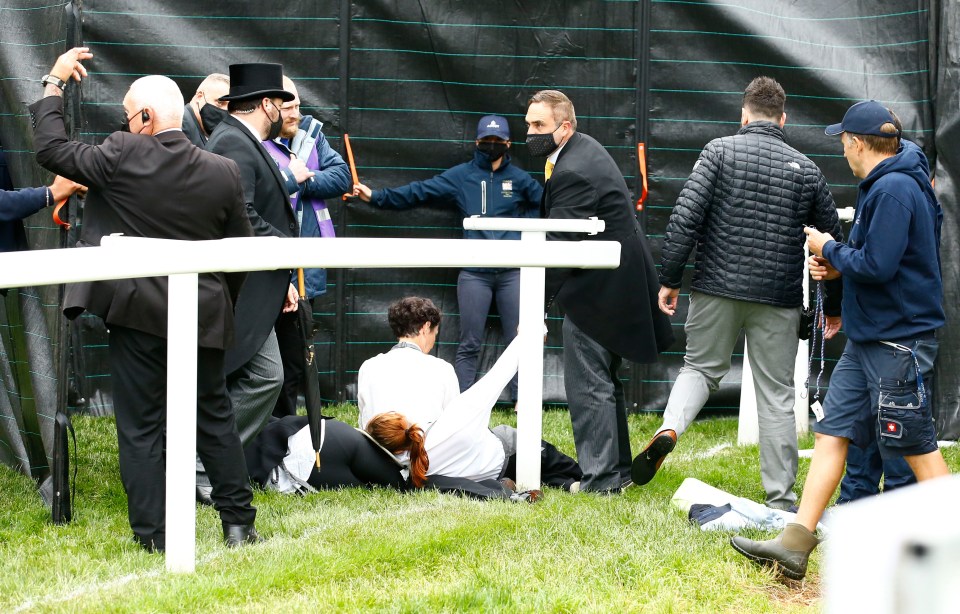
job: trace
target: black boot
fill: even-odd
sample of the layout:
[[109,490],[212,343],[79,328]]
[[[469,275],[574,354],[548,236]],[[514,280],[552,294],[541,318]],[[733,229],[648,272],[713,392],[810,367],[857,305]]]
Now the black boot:
[[222,522],[223,530],[224,540],[227,547],[236,547],[245,544],[253,544],[262,542],[264,539],[257,532],[253,524],[233,524]]
[[165,552],[165,533],[156,533],[148,535],[142,535],[134,533],[134,541],[142,548],[148,552],[153,553],[161,553]]

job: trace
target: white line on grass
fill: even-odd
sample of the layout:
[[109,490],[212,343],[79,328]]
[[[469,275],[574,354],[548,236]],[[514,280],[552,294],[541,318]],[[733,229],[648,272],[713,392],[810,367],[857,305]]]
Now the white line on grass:
[[[166,574],[163,567],[141,573],[125,575],[110,581],[93,583],[60,595],[27,600],[13,610],[14,614],[30,610],[42,606],[74,600],[95,593],[119,588],[136,581],[154,578]],[[396,517],[432,511],[444,506],[446,502],[442,499],[438,499],[439,505],[422,506],[411,508],[393,510],[386,512],[365,512],[345,522],[339,522],[338,527],[366,522],[372,518],[383,518]],[[299,541],[307,537],[333,527],[332,523],[328,525],[320,524],[293,537],[284,535],[274,536],[256,547],[274,549],[287,546],[287,542]],[[219,558],[226,553],[227,549],[219,549],[197,560],[198,568]],[[286,516],[291,519],[306,516],[305,512]]]
[[684,458],[695,460],[709,458],[718,454],[725,449],[732,447],[730,443],[721,443],[703,452],[688,455],[684,455]]

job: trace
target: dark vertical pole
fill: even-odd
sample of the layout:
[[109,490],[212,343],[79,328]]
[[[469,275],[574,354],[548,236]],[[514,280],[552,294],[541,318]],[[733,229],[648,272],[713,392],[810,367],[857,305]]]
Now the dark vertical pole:
[[[636,38],[637,60],[636,107],[637,143],[645,143],[648,149],[647,156],[649,162],[649,134],[648,117],[649,63],[650,51],[649,46],[650,38],[649,34],[650,26],[651,0],[642,0],[637,4],[635,21],[636,25]],[[635,194],[639,197],[642,192],[642,182],[643,178],[640,173],[639,161],[638,159],[635,186]],[[646,206],[639,216],[641,226],[646,232]]]
[[[636,141],[634,148],[639,143],[644,143],[647,148],[647,158],[649,163],[648,91],[649,87],[650,26],[651,0],[640,0],[635,7],[635,40],[637,64],[636,101]],[[630,380],[625,387],[624,393],[628,412],[636,412],[643,402],[645,386],[642,381],[652,370],[648,365],[632,364],[630,371]],[[634,154],[637,169],[634,193],[638,200],[641,196],[643,188],[643,178],[641,174],[639,157],[635,149]],[[642,231],[647,232],[647,210],[645,205],[643,210],[637,214]]]
[[[57,393],[57,411],[67,412],[70,379],[72,375],[69,371],[69,357],[72,350],[71,331],[69,321],[63,317],[57,317],[57,355],[56,359]],[[82,45],[82,38],[79,1],[75,0],[65,6],[65,37],[67,49]],[[81,104],[80,87],[74,86],[66,89],[65,110],[65,117],[70,120],[70,135],[72,139],[78,139],[81,125]],[[65,208],[65,217],[74,227],[77,223],[78,209],[75,205],[77,197],[71,197]],[[68,228],[60,227],[59,232],[59,245],[61,249],[68,247],[70,234]],[[58,306],[62,309],[65,287],[62,283],[58,289]]]
[[[344,374],[346,362],[345,339],[345,324],[346,298],[345,285],[350,271],[338,267],[335,274],[336,284],[335,320],[334,383],[337,402],[343,403],[346,399]],[[341,0],[339,19],[339,91],[339,106],[341,134],[349,132],[349,68],[351,0]],[[349,210],[344,206],[341,211],[338,236],[347,236],[347,219]]]

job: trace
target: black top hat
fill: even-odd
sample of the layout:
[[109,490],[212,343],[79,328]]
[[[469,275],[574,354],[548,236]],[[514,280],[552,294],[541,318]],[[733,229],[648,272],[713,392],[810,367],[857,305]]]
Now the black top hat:
[[229,94],[220,98],[220,101],[248,100],[254,98],[279,98],[285,102],[291,101],[295,97],[293,93],[284,90],[282,80],[282,65],[273,63],[248,63],[229,65],[230,81]]

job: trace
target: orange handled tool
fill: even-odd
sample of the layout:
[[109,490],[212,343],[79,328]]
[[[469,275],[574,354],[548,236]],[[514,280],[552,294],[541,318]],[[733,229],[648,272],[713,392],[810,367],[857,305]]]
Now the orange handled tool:
[[60,226],[63,227],[68,231],[71,227],[68,221],[63,220],[60,216],[60,211],[68,201],[68,199],[64,199],[64,200],[57,204],[56,205],[52,214],[52,218],[55,223]]
[[[346,150],[350,169],[354,186],[360,183],[359,181],[354,158],[348,134],[344,132],[343,137]],[[352,199],[353,195],[352,191],[343,195],[341,199],[345,200]]]
[[637,211],[642,211],[648,194],[647,164],[645,143],[638,143],[637,150],[638,148],[638,163],[640,174],[641,172],[642,184],[641,193],[636,204]]

